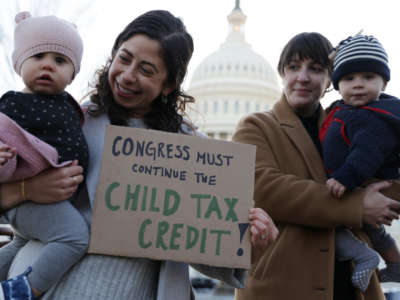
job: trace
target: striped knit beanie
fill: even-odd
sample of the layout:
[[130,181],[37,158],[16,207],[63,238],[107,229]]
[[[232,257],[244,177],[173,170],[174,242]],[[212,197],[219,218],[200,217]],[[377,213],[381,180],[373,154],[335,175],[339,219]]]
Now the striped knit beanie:
[[333,63],[333,67],[332,82],[335,89],[338,90],[338,81],[344,76],[352,73],[361,72],[371,72],[376,73],[382,76],[384,80],[389,81],[390,79],[390,70],[388,64],[388,57],[385,50],[376,38],[372,36],[358,34],[356,36],[347,38],[339,43],[335,50],[336,52]]

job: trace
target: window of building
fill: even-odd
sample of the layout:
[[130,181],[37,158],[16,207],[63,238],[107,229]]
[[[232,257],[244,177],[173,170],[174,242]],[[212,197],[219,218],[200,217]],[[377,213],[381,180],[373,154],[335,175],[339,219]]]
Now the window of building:
[[223,111],[224,113],[228,113],[228,101],[225,101],[223,107]]
[[248,102],[246,102],[245,107],[245,112],[248,113],[250,112],[250,103]]
[[219,137],[220,140],[227,140],[228,138],[228,133],[224,132],[220,132]]
[[239,103],[237,100],[234,105],[234,110],[237,115],[239,112]]
[[214,108],[213,106],[214,113],[217,113],[218,111],[218,101],[214,101]]
[[204,102],[203,111],[204,113],[208,113],[208,102],[206,101]]
[[260,103],[256,103],[255,109],[256,111],[260,111]]

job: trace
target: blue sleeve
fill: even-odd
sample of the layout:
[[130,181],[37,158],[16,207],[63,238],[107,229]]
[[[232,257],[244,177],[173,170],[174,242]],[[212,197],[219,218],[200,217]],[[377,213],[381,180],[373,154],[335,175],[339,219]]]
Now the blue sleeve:
[[352,189],[360,185],[368,179],[373,178],[378,170],[389,156],[393,154],[398,145],[396,133],[392,127],[384,120],[377,116],[375,112],[360,110],[352,110],[352,116],[346,120],[346,130],[350,140],[349,153],[344,164],[329,176],[334,178],[346,186],[347,189]]

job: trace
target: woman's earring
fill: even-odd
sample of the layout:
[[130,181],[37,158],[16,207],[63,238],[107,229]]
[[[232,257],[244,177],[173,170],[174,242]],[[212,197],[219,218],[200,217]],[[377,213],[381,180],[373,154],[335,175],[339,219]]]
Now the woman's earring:
[[162,103],[167,104],[168,103],[168,99],[167,96],[166,96],[163,94],[161,94],[161,99]]

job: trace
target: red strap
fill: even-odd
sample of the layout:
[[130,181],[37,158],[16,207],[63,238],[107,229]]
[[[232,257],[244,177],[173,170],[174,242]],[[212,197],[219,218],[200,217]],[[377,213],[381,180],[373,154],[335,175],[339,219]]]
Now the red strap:
[[332,174],[333,172],[333,171],[329,169],[325,166],[325,171],[326,169],[327,174]]
[[361,108],[373,111],[384,114],[392,115],[393,114],[388,111],[383,109],[371,107],[366,106],[362,106],[359,108]]
[[334,118],[334,120],[332,120],[341,124],[341,134],[347,146],[351,145],[350,144],[350,141],[346,133],[345,129],[345,125],[344,121],[338,118]]
[[[346,133],[344,121],[338,118],[333,118],[334,114],[339,110],[340,110],[344,109],[338,106],[331,110],[330,112],[324,121],[322,125],[322,127],[319,133],[319,137],[321,142],[322,142],[326,135],[327,131],[329,127],[333,121],[337,122],[341,124],[341,134],[344,140],[348,147],[350,145],[350,141]],[[388,111],[383,109],[366,106],[361,106],[360,108],[372,111],[379,113],[390,115],[392,115],[393,114]]]
[[343,109],[337,106],[332,110],[330,112],[326,118],[325,119],[322,125],[321,129],[319,133],[319,138],[321,142],[323,141],[326,135],[327,131],[333,120],[333,117],[334,115],[337,111]]

